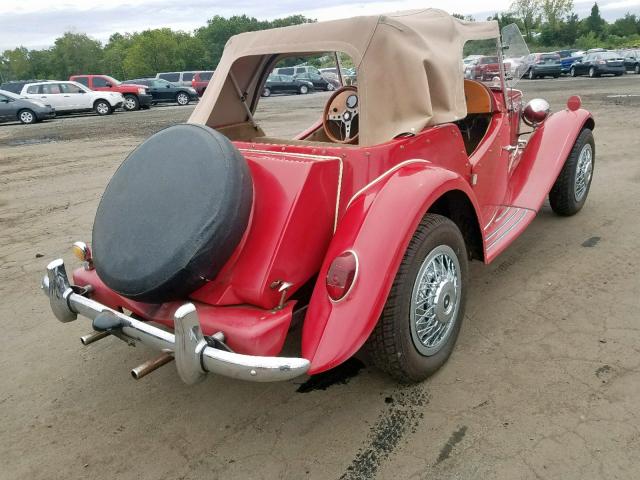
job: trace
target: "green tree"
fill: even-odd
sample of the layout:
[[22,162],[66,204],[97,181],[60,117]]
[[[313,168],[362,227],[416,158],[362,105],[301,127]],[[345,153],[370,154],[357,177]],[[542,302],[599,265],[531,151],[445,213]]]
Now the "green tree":
[[541,0],[541,9],[542,15],[547,24],[549,24],[554,29],[561,20],[573,12],[573,0]]
[[512,3],[510,8],[514,15],[520,19],[527,40],[530,41],[532,30],[539,23],[539,19],[541,12],[541,0],[516,0]]
[[114,33],[110,38],[104,48],[103,57],[103,71],[108,73],[118,79],[125,79],[130,77],[125,67],[125,60],[127,53],[133,42],[132,35],[125,33],[127,34]]
[[1,62],[3,66],[3,75],[4,80],[11,80],[24,78],[28,78],[32,75],[32,71],[28,49],[24,47],[19,47],[12,50],[7,50],[3,52]]
[[611,26],[609,30],[611,34],[621,37],[626,37],[634,35],[640,33],[640,19],[634,14],[627,13],[624,17],[616,20]]
[[181,70],[185,69],[186,64],[184,59],[179,56],[180,50],[178,46],[178,35],[169,28],[146,30],[140,33],[133,34],[131,44],[127,51],[123,64],[123,67],[128,77],[142,77],[155,75],[157,72],[168,71]]
[[601,17],[598,5],[596,1],[592,7],[589,17],[585,18],[583,22],[583,34],[593,33],[597,38],[601,38],[604,36],[606,24],[606,21]]
[[87,73],[101,73],[102,57],[102,46],[100,42],[91,38],[87,35],[83,33],[76,33],[66,32],[63,36],[56,39],[52,51],[53,58],[52,71],[59,78],[65,79],[74,74]]

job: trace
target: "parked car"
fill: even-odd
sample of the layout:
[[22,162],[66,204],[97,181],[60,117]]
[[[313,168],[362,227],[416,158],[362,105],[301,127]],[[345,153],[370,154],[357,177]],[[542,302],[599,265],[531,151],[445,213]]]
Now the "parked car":
[[529,79],[533,79],[541,77],[549,77],[557,78],[560,76],[562,67],[560,55],[556,53],[532,53],[526,57],[520,67],[521,76],[525,76]]
[[8,91],[19,95],[22,91],[23,86],[30,83],[45,82],[51,82],[54,80],[33,79],[28,80],[24,80],[10,81],[0,84],[0,90]]
[[310,73],[320,74],[321,72],[316,67],[308,65],[298,65],[300,66],[286,67],[282,67],[276,68],[271,72],[276,75],[294,76],[303,74]]
[[293,77],[297,80],[302,80],[307,82],[311,82],[314,90],[331,91],[335,90],[335,84],[322,76],[322,75],[311,72],[306,72],[308,73],[297,74]]
[[148,87],[148,91],[152,98],[152,104],[163,103],[176,103],[182,106],[188,105],[191,101],[195,101],[199,98],[196,90],[192,87],[187,87],[175,84],[166,80],[154,78],[143,78],[141,79],[128,80],[122,83],[140,84]]
[[310,81],[298,79],[292,76],[272,74],[267,77],[262,93],[262,97],[268,97],[275,93],[289,93],[306,94],[313,90],[314,86]]
[[561,74],[569,74],[572,65],[576,62],[582,60],[584,54],[578,54],[581,52],[577,52],[572,56],[565,57],[560,59],[561,69]]
[[604,74],[611,74],[617,76],[623,75],[625,71],[624,59],[615,52],[605,51],[603,52],[588,53],[582,60],[574,62],[570,69],[570,75],[573,77],[586,74],[590,77],[598,77]]
[[497,56],[482,56],[474,62],[472,60],[469,74],[471,79],[486,81],[491,79],[499,75],[499,61]]
[[141,85],[125,84],[107,75],[72,75],[69,80],[78,82],[90,89],[96,91],[108,91],[121,93],[124,98],[124,102],[123,106],[124,110],[131,111],[139,110],[141,108],[147,109],[151,106],[152,96],[148,94],[146,87]]
[[0,90],[0,122],[17,120],[24,124],[30,124],[47,119],[55,118],[56,114],[54,108],[37,100],[30,100],[19,96],[12,92]]
[[640,50],[628,50],[621,55],[623,58],[624,63],[625,71],[629,72],[633,72],[636,74],[640,74]]
[[[332,82],[337,89],[341,85],[338,76],[338,67],[327,67],[319,69],[320,74]],[[344,85],[355,85],[357,82],[357,74],[355,68],[346,68],[342,67],[340,70],[342,78]]]
[[[136,379],[174,360],[179,377],[188,384],[200,382],[210,373],[256,382],[281,381],[331,370],[363,349],[373,364],[402,382],[421,382],[442,367],[452,353],[463,321],[468,297],[480,303],[473,310],[483,310],[485,300],[471,291],[469,260],[491,264],[530,226],[548,197],[551,209],[561,216],[576,215],[586,203],[594,168],[594,120],[576,95],[551,114],[548,102],[538,97],[523,105],[523,92],[504,86],[504,79],[492,86],[461,78],[462,45],[465,39],[485,40],[499,47],[498,22],[462,22],[440,10],[428,9],[245,33],[230,38],[207,95],[184,124],[173,125],[154,134],[128,155],[111,179],[98,205],[92,232],[93,246],[78,241],[73,249],[81,264],[69,279],[62,258],[49,262],[41,286],[58,321],[71,322],[82,316],[90,319],[92,333],[82,338],[86,345],[112,335],[130,345],[142,343],[160,354],[131,371]],[[359,86],[347,86],[333,92],[322,109],[322,119],[292,139],[267,135],[255,114],[269,71],[263,67],[282,54],[318,55],[329,45],[338,45],[358,59],[363,71]],[[302,324],[299,354],[291,357],[280,356],[294,318]],[[568,268],[568,263],[561,257],[539,261],[539,267]],[[300,115],[290,112],[291,128],[299,128]],[[514,39],[517,27],[510,25],[502,38]],[[531,130],[526,138],[521,137],[521,118]],[[498,328],[519,328],[505,317]],[[229,84],[243,85],[242,98]]]
[[191,87],[194,75],[198,71],[183,71],[179,72],[167,72],[157,73],[155,78],[165,80],[179,86],[187,87]]
[[93,110],[99,115],[106,115],[111,114],[115,110],[122,107],[124,102],[124,98],[120,93],[93,91],[78,82],[70,81],[55,81],[57,82],[31,83],[25,84],[22,88],[21,95],[27,98],[41,101],[52,106],[56,110],[56,114],[89,111]]
[[204,71],[200,72],[196,72],[194,75],[191,86],[194,88],[200,97],[203,95],[205,90],[210,81],[214,71]]

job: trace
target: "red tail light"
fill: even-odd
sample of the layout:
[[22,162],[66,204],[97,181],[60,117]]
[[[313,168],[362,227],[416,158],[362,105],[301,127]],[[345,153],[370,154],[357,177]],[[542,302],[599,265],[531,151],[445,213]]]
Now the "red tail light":
[[327,273],[326,282],[327,293],[332,300],[338,301],[346,296],[353,284],[356,278],[358,270],[358,261],[354,252],[350,251],[346,251],[333,260]]

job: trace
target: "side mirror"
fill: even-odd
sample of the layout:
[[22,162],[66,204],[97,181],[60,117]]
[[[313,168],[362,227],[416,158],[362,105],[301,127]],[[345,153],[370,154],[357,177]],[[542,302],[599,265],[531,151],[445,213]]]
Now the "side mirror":
[[112,84],[108,82],[107,82],[105,86],[109,88],[112,88]]
[[78,93],[83,94],[87,93],[83,90],[81,89],[80,89],[79,88]]
[[546,120],[550,113],[550,105],[546,100],[537,98],[528,102],[523,111],[522,116],[524,123],[531,127],[536,128]]
[[171,88],[171,86],[172,85],[168,84],[167,83],[166,88]]

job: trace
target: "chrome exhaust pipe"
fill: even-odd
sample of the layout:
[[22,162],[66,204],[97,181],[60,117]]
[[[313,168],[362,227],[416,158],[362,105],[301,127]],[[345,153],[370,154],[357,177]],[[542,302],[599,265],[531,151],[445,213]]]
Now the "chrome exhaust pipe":
[[164,365],[170,362],[174,359],[173,355],[165,352],[156,358],[147,361],[131,370],[131,374],[134,379],[138,380],[142,378],[152,372]]
[[105,331],[103,332],[93,332],[89,334],[80,337],[81,344],[85,345],[85,346],[102,339],[110,335],[110,332]]

